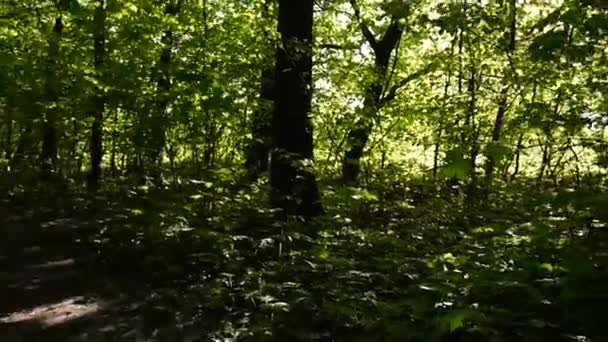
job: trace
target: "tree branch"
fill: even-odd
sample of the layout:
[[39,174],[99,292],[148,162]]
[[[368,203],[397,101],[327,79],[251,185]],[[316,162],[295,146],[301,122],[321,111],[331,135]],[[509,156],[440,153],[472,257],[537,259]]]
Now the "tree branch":
[[375,37],[361,16],[360,9],[356,1],[357,0],[350,0],[351,5],[353,8],[360,27],[365,38],[374,50],[378,47],[378,43]]
[[398,83],[392,86],[387,95],[382,98],[379,103],[379,107],[382,107],[395,98],[399,90],[410,82],[428,73],[434,69],[439,64],[435,61],[428,65],[403,79]]
[[400,23],[398,19],[393,18],[390,24],[382,38],[377,44],[381,47],[391,47],[396,46],[398,42],[401,38],[404,29],[404,25]]
[[316,46],[316,47],[322,49],[328,49],[341,50],[345,50],[352,49],[352,47],[350,47],[338,44],[330,43],[321,43]]

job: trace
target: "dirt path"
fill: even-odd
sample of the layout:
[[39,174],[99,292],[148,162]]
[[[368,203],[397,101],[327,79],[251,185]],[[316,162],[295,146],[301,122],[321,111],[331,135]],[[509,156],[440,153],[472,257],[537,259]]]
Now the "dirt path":
[[115,287],[116,281],[96,267],[90,262],[90,253],[84,252],[79,240],[82,235],[83,225],[72,219],[56,219],[24,222],[13,222],[2,220],[2,239],[0,243],[0,341],[76,341],[103,340],[118,330],[129,331],[133,323],[129,321],[129,315],[120,313],[125,307],[124,294]]

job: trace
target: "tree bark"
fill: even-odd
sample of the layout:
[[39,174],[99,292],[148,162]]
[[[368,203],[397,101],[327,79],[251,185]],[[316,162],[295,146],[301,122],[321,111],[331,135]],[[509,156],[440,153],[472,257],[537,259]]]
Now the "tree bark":
[[391,23],[381,38],[377,40],[361,17],[359,8],[355,0],[351,0],[351,4],[359,21],[360,27],[365,38],[372,48],[374,55],[374,80],[366,90],[362,113],[346,136],[347,148],[344,155],[342,170],[343,181],[347,184],[354,184],[358,181],[360,172],[360,161],[366,144],[373,128],[373,119],[386,101],[383,101],[382,97],[386,89],[385,85],[388,84],[388,72],[391,54],[396,49],[404,31],[404,26],[398,17],[393,17]]
[[279,0],[278,29],[282,39],[277,50],[275,73],[276,96],[272,122],[273,149],[271,163],[271,199],[274,206],[284,209],[286,213],[302,215],[308,217],[319,215],[323,212],[316,180],[312,169],[313,151],[313,130],[310,118],[312,90],[313,6],[313,0]]
[[[93,122],[91,130],[90,153],[90,159],[91,163],[89,177],[88,176],[89,185],[93,191],[98,188],[102,173],[103,145],[103,120],[105,108],[105,102],[104,89],[98,86],[92,100],[92,112]],[[105,58],[105,20],[106,16],[105,9],[105,0],[98,0],[98,4],[95,10],[94,17],[94,61],[98,79],[102,79],[103,77]]]

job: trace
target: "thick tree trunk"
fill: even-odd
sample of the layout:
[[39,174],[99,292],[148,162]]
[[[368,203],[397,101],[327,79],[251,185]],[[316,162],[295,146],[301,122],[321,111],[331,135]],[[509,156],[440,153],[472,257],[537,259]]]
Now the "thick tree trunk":
[[[89,185],[93,191],[97,189],[102,175],[103,143],[103,120],[105,108],[105,101],[104,90],[98,87],[97,91],[92,100],[92,115],[94,120],[91,128],[90,157],[91,163],[89,177],[88,176]],[[103,77],[105,57],[105,0],[98,0],[98,4],[94,16],[94,52],[95,66],[98,79]]]
[[[348,146],[344,156],[342,172],[343,180],[345,184],[354,184],[358,181],[360,173],[360,161],[363,155],[364,149],[372,130],[371,120],[365,119],[360,119],[350,131],[347,136]],[[366,110],[364,105],[365,112],[374,110]]]
[[311,165],[313,158],[313,130],[310,118],[312,91],[312,56],[313,34],[313,0],[279,0],[278,30],[281,36],[281,43],[277,51],[275,74],[276,96],[272,124],[273,146],[270,183],[273,205],[284,209],[287,214],[297,214],[309,217],[319,215],[323,212],[315,177]]
[[267,171],[269,166],[270,148],[271,121],[274,96],[274,68],[267,68],[262,71],[261,80],[261,91],[258,105],[254,113],[251,125],[252,139],[246,155],[246,165],[250,179],[253,181],[257,180],[263,172]]
[[58,67],[57,67],[59,55],[60,42],[64,27],[62,15],[59,15],[55,20],[52,37],[51,36],[48,58],[46,86],[48,105],[44,125],[42,147],[41,155],[42,163],[41,163],[43,172],[52,172],[56,170],[58,145],[57,140],[57,118],[59,110],[58,106],[60,97],[60,85],[58,81]]

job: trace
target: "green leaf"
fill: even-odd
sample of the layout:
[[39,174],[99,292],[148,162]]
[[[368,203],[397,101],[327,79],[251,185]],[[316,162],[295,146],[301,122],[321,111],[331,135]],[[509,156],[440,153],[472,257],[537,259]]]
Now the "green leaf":
[[511,150],[508,146],[500,142],[491,142],[486,148],[486,155],[490,157],[494,158],[494,160],[499,161],[503,159],[504,157],[508,155]]
[[484,317],[483,314],[477,311],[469,309],[457,309],[453,310],[440,318],[439,323],[439,328],[441,332],[446,333],[451,333],[455,331],[460,328],[464,327],[466,323],[471,322],[476,323],[482,321]]
[[462,150],[457,148],[447,152],[446,155],[446,162],[442,169],[442,172],[445,177],[462,179],[467,177],[470,173],[471,169],[471,165],[470,160],[464,157]]
[[584,26],[588,33],[594,38],[600,38],[606,36],[608,33],[608,15],[601,13],[603,14],[595,14],[590,17],[585,21]]
[[532,57],[538,60],[554,60],[556,57],[556,53],[564,49],[568,42],[568,34],[563,30],[556,30],[544,33],[535,38],[529,47],[529,51]]
[[318,259],[325,260],[329,258],[330,254],[329,250],[325,247],[321,248],[320,247],[317,251],[316,256]]
[[127,3],[126,5],[125,3],[125,8],[129,11],[133,13],[137,13],[138,9],[138,8],[135,4],[131,3]]

